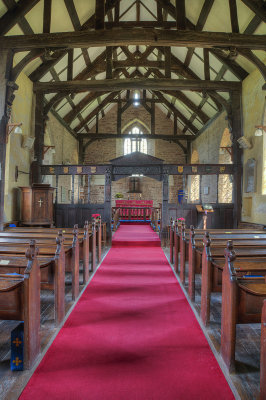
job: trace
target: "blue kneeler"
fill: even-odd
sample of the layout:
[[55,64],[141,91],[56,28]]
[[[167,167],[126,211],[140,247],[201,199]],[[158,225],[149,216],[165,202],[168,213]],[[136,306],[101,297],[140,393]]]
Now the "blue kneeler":
[[14,371],[22,371],[24,362],[23,356],[24,342],[24,322],[21,322],[16,328],[12,330],[11,335],[11,370]]

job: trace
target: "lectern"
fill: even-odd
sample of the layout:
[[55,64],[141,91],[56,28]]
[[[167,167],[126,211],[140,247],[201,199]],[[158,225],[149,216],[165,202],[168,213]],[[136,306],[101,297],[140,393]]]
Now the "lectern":
[[36,226],[53,226],[53,195],[54,189],[48,184],[34,184],[30,187],[20,187],[21,193],[21,225]]

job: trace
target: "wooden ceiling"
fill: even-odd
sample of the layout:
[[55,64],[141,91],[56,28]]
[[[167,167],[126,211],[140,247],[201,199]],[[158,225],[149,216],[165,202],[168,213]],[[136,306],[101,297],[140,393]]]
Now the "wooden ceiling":
[[[45,95],[45,111],[52,110],[74,136],[86,133],[88,138],[93,126],[117,103],[123,110],[131,105],[133,89],[140,88],[141,104],[151,113],[155,105],[165,112],[167,118],[173,119],[178,134],[196,136],[213,117],[227,107],[230,97],[223,89],[227,82],[241,82],[257,67],[266,79],[265,56],[265,40],[266,2],[261,0],[147,0],[100,0],[95,1],[78,0],[0,0],[0,47],[12,47],[15,52],[13,74],[14,81],[22,70],[40,89],[44,83],[51,84]],[[193,87],[203,81],[205,89],[197,90]]]

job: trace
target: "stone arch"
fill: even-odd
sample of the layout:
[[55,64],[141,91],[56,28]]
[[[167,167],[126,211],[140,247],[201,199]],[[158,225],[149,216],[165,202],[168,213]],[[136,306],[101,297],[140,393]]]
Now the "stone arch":
[[[232,192],[233,188],[232,177],[229,175],[224,174],[219,176],[218,189],[218,203],[232,203]],[[232,145],[231,136],[229,129],[225,128],[221,139],[219,151],[219,164],[232,164],[231,153],[230,155]]]
[[135,118],[123,126],[122,131],[122,133],[127,133],[132,130],[132,128],[136,126],[137,127],[141,130],[144,132],[142,133],[148,134],[150,133],[150,129],[148,125],[144,124],[146,123],[137,118]]

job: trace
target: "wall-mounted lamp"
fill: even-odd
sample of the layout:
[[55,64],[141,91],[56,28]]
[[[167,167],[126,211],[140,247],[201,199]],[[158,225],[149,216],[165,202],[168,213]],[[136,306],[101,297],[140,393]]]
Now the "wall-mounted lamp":
[[260,125],[259,126],[255,126],[256,130],[255,129],[255,133],[254,135],[258,137],[263,135],[263,132],[266,132],[266,126]]
[[13,130],[15,134],[22,134],[22,127],[21,129],[22,123],[9,123],[7,124],[6,133],[6,144],[8,141],[9,136]]
[[233,157],[232,147],[230,146],[221,146],[219,152],[220,155],[224,155],[226,151],[230,156],[232,161]]
[[49,146],[51,145],[47,146],[49,145],[44,145],[43,154],[43,158],[45,154],[50,150],[51,150],[51,153],[54,154],[56,153],[55,148],[55,146]]

